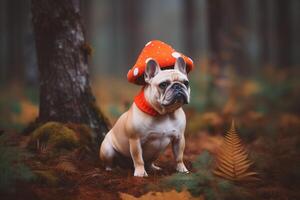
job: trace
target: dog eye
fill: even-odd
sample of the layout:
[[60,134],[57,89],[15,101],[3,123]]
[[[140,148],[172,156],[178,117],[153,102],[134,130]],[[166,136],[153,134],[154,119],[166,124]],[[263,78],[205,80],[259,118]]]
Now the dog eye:
[[188,88],[189,86],[189,81],[186,80],[183,82],[186,87]]
[[169,84],[170,83],[166,81],[161,83],[160,82],[159,86],[161,89],[165,89]]

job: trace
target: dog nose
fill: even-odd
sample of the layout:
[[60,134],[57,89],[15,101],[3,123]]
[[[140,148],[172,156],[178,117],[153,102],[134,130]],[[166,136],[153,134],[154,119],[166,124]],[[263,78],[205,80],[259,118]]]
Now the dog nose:
[[172,86],[172,87],[174,90],[178,90],[181,89],[182,86],[178,83],[174,83]]

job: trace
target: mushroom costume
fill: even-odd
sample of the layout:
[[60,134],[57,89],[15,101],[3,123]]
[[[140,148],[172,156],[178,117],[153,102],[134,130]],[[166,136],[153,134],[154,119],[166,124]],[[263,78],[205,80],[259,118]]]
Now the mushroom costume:
[[127,78],[129,82],[140,85],[145,85],[144,76],[144,72],[146,67],[146,63],[147,59],[152,58],[156,60],[159,64],[162,70],[163,69],[169,69],[174,67],[177,58],[181,56],[185,61],[187,66],[187,73],[189,73],[193,68],[194,67],[192,59],[180,53],[175,50],[169,45],[163,42],[158,40],[154,40],[147,43],[140,54],[134,66],[128,71]]
[[[173,69],[177,58],[181,57],[185,60],[187,73],[189,73],[194,67],[192,59],[178,52],[169,45],[161,41],[157,40],[154,40],[147,43],[141,52],[134,66],[128,71],[127,78],[129,82],[139,85],[146,85],[144,78],[144,74],[146,66],[147,60],[151,58],[156,60],[162,70],[167,69]],[[146,100],[144,96],[144,86],[137,96],[136,96],[134,101],[138,108],[144,112],[150,115],[155,116],[160,114],[151,107],[151,106]]]

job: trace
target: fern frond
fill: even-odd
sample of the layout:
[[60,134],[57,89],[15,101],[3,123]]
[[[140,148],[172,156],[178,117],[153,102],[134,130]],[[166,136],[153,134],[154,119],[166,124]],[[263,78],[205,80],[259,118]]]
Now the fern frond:
[[257,173],[250,171],[250,168],[253,163],[249,160],[247,151],[246,151],[244,146],[235,129],[234,121],[232,121],[231,127],[224,138],[224,141],[217,154],[216,155],[216,165],[213,173],[218,176],[232,181],[246,181],[257,180]]

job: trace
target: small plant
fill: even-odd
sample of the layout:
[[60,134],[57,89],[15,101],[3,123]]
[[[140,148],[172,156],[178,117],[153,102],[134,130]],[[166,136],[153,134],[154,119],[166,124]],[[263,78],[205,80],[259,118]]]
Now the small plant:
[[224,139],[224,141],[219,150],[216,156],[216,169],[212,172],[216,175],[231,181],[249,181],[258,180],[256,172],[249,171],[252,163],[248,158],[248,154],[245,149],[239,137],[236,132],[234,122],[233,120],[231,127]]
[[248,155],[243,146],[235,130],[234,122],[232,122],[231,128],[227,135],[225,136],[224,141],[215,157],[216,163],[210,153],[205,150],[192,165],[196,172],[189,174],[177,174],[170,177],[165,182],[168,186],[175,187],[178,191],[186,189],[194,196],[199,196],[203,195],[204,199],[211,200],[220,199],[224,200],[231,199],[255,199],[251,193],[244,187],[239,186],[240,181],[244,181],[257,180],[256,173],[250,171],[251,162],[248,158]]
[[243,199],[250,199],[250,194],[243,188],[236,186],[233,182],[222,179],[220,179],[214,175],[211,171],[212,166],[213,162],[213,158],[209,152],[205,151],[198,158],[193,164],[193,167],[196,171],[190,174],[176,174],[166,179],[163,183],[172,188],[174,187],[178,191],[186,189],[188,191],[194,196],[204,196],[204,199],[208,200],[225,199],[239,199],[242,195]]
[[75,132],[71,129],[58,122],[48,122],[36,129],[32,134],[31,139],[31,143],[37,150],[41,151],[45,151],[48,149],[53,149],[58,151],[62,149],[74,149],[74,148],[79,146],[79,138]]

